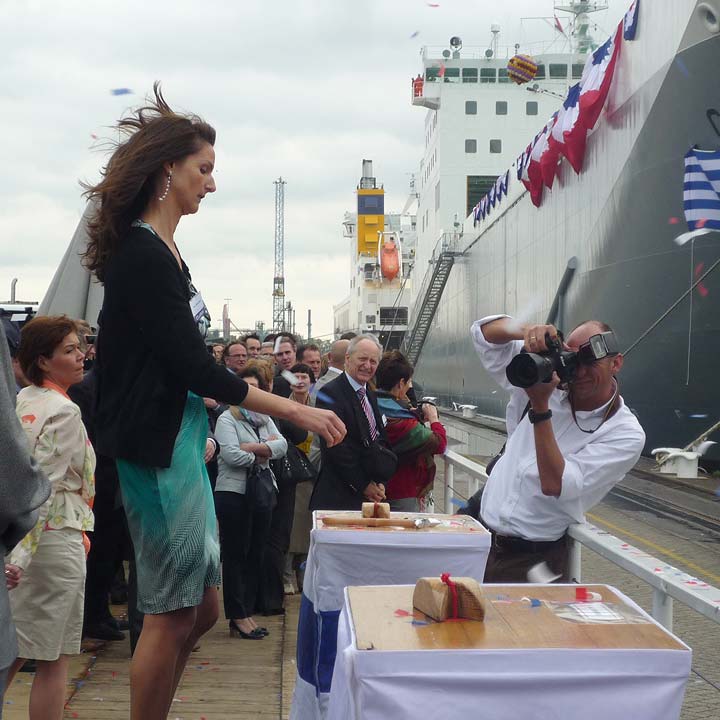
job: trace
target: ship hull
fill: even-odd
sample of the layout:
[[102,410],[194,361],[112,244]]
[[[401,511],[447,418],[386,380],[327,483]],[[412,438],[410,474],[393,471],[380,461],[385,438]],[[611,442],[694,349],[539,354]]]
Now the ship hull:
[[680,247],[673,239],[686,229],[682,204],[684,155],[693,144],[703,149],[720,149],[720,89],[710,69],[720,65],[720,38],[715,36],[682,49],[638,87],[610,99],[599,129],[589,137],[585,169],[578,177],[564,161],[554,188],[537,210],[525,193],[473,241],[471,237],[466,255],[456,261],[415,373],[429,396],[477,405],[480,412],[503,417],[506,399],[481,368],[468,334],[472,321],[495,312],[544,323],[569,258],[576,257],[579,264],[564,299],[564,331],[589,318],[605,321],[617,331],[622,348],[630,349],[619,379],[623,398],[637,414],[647,434],[646,452],[657,446],[683,446],[720,419],[720,384],[716,374],[720,365],[720,267],[710,272],[698,288],[688,292],[692,283],[720,259],[720,233],[710,233]]

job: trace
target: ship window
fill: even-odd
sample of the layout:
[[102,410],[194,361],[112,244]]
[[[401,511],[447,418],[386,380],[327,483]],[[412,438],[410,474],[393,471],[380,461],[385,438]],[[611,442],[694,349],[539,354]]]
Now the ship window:
[[438,67],[427,67],[425,74],[425,78],[427,82],[437,82],[439,78],[439,74],[440,68]]
[[502,152],[502,141],[499,139],[491,139],[489,142],[489,147],[490,153],[498,154]]
[[462,83],[478,83],[478,68],[462,68]]
[[465,153],[477,153],[477,140],[473,139],[465,139]]
[[358,214],[363,215],[379,215],[384,214],[384,195],[358,195]]
[[496,115],[507,115],[508,111],[508,105],[506,101],[496,101]]
[[438,181],[435,186],[435,210],[438,211],[440,207],[440,181]]
[[376,315],[366,315],[366,319],[365,320],[366,324],[375,324],[376,320]]
[[535,79],[545,79],[546,76],[545,71],[545,65],[540,63],[537,67],[537,71],[535,77]]
[[460,68],[457,67],[453,68],[446,67],[444,74],[444,81],[447,83],[460,81]]
[[469,216],[474,207],[497,181],[497,176],[467,176],[466,217]]
[[499,68],[498,71],[498,82],[501,83],[508,83],[510,80],[508,76],[508,72],[506,68]]
[[572,66],[572,79],[580,79],[582,76],[584,68],[584,63],[573,63]]
[[480,68],[480,83],[496,83],[496,68]]
[[373,280],[373,274],[375,267],[374,263],[366,263],[364,266],[364,280]]
[[527,101],[526,104],[526,115],[538,115],[538,101]]
[[470,115],[477,115],[477,101],[470,101],[465,101],[465,114]]
[[550,63],[549,68],[549,78],[561,78],[563,79],[567,78],[568,67],[566,64],[562,64]]
[[408,319],[408,307],[380,307],[380,325],[407,325]]

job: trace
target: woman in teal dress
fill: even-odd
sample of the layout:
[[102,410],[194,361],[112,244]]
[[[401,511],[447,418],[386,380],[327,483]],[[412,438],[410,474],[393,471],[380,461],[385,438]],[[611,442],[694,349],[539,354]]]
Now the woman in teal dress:
[[181,216],[196,213],[207,195],[214,192],[215,130],[196,116],[182,116],[172,111],[155,85],[155,100],[119,122],[119,130],[128,137],[118,144],[104,169],[101,181],[87,190],[95,210],[88,224],[87,266],[105,286],[97,348],[98,387],[96,444],[99,452],[116,460],[122,493],[135,552],[138,578],[138,609],[146,614],[143,628],[131,665],[131,720],[153,720],[166,717],[191,649],[218,617],[219,554],[210,486],[203,460],[207,427],[203,398],[207,397],[292,421],[336,444],[344,438],[345,428],[332,412],[314,410],[252,387],[214,362],[203,342],[210,318],[201,294],[195,288],[173,237]]

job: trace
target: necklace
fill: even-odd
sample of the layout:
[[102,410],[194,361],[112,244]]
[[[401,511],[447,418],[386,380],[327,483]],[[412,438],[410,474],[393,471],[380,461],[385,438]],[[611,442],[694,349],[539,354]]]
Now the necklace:
[[614,413],[617,409],[617,402],[619,394],[619,386],[616,379],[614,379],[615,389],[614,393],[601,421],[594,429],[590,430],[583,428],[578,422],[572,398],[572,392],[570,392],[570,396],[569,398],[573,419],[577,427],[583,432],[589,434],[595,433]]

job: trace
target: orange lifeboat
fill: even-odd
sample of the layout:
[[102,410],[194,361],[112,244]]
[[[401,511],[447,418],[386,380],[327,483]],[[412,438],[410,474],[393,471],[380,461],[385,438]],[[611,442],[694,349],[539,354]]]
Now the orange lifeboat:
[[379,262],[381,270],[381,274],[384,279],[391,281],[397,277],[400,271],[401,263],[401,259],[399,243],[395,238],[382,239],[381,236],[379,251]]

